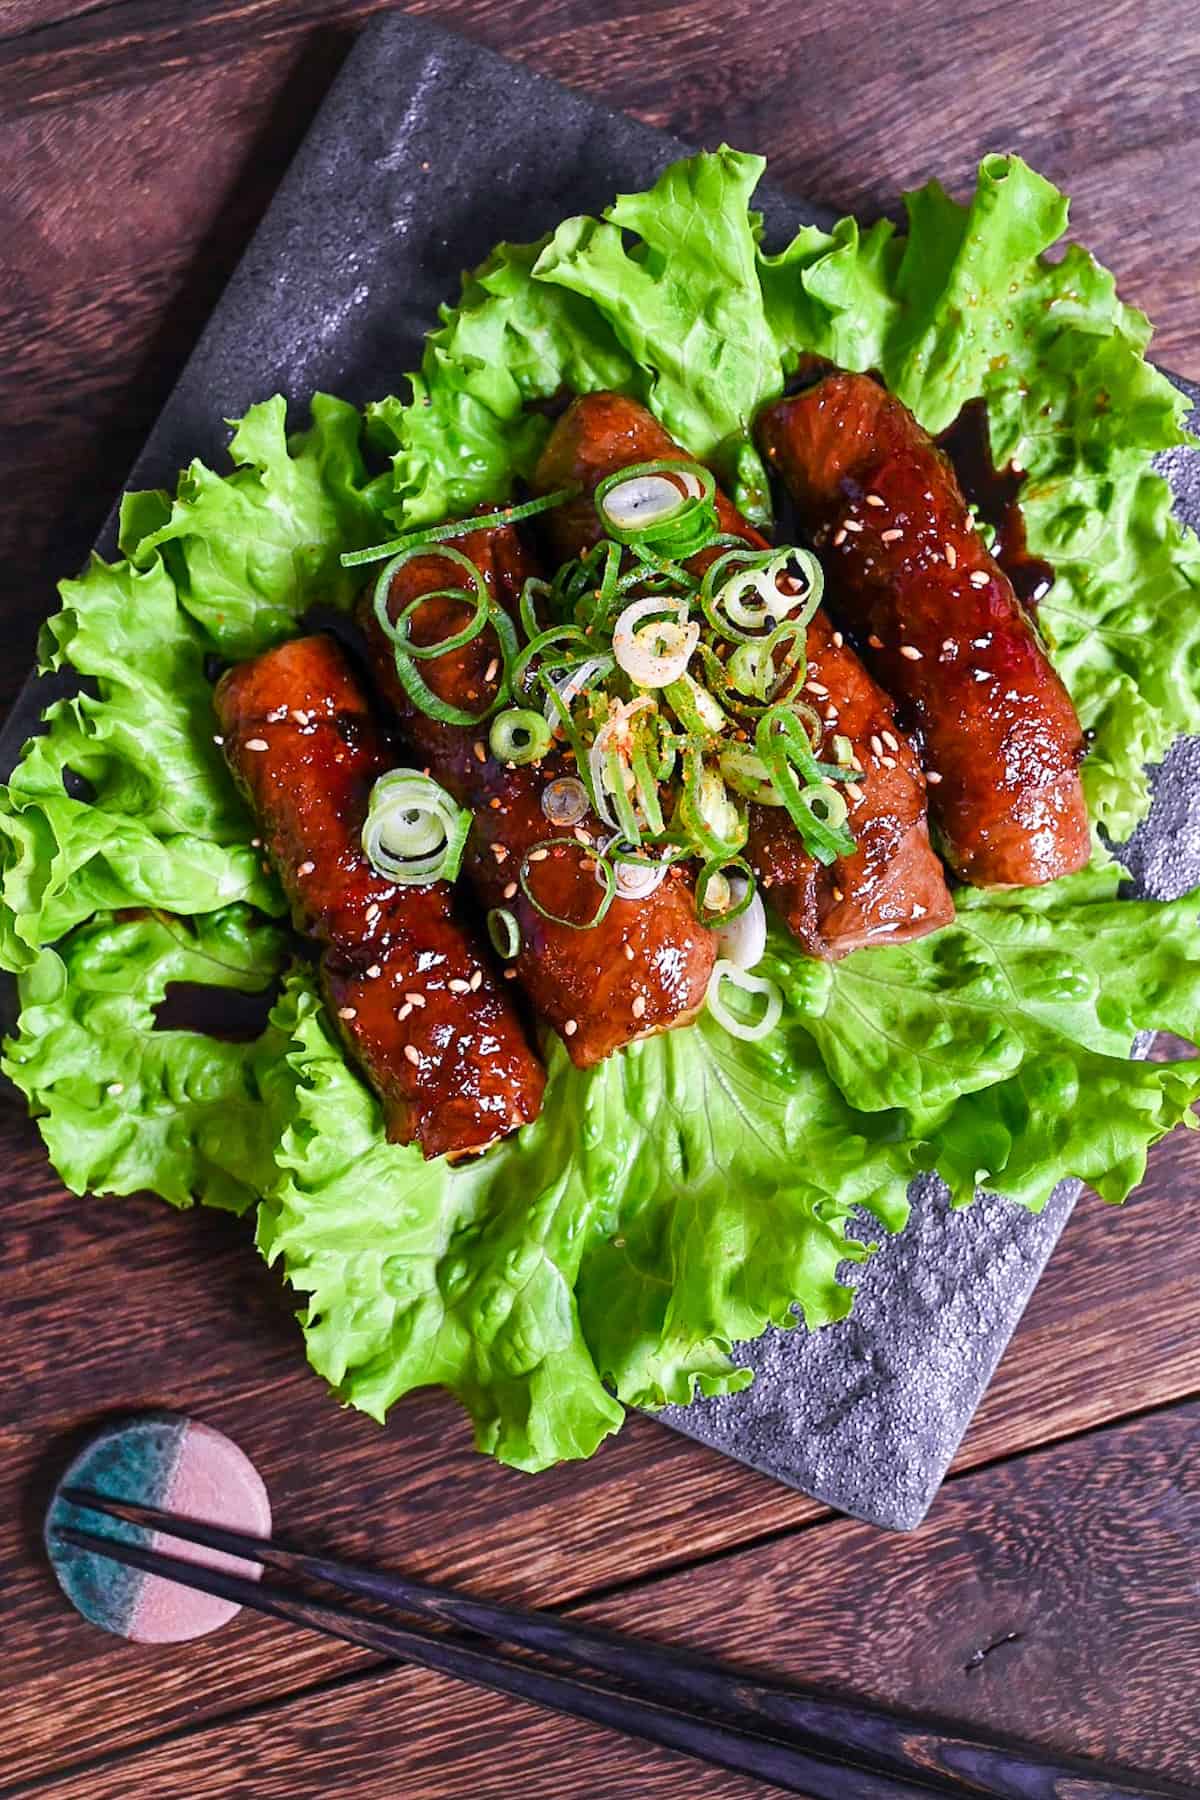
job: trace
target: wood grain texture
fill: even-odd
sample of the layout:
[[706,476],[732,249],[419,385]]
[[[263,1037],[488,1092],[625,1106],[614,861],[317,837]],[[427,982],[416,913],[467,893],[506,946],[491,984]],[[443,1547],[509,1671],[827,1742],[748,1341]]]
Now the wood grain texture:
[[[304,1363],[287,1296],[253,1252],[246,1227],[216,1214],[171,1214],[157,1202],[80,1200],[63,1195],[28,1124],[9,1113],[3,1138],[10,1166],[0,1351],[19,1376],[0,1411],[0,1464],[18,1502],[0,1515],[0,1586],[6,1595],[5,1737],[0,1749],[0,1781],[31,1777],[239,1707],[248,1693],[260,1703],[363,1663],[357,1653],[247,1623],[215,1659],[203,1641],[168,1653],[110,1642],[63,1607],[36,1541],[47,1486],[70,1452],[72,1431],[112,1410],[164,1405],[195,1413],[241,1441],[269,1482],[281,1535],[540,1603],[557,1603],[734,1549],[824,1516],[821,1507],[641,1418],[591,1460],[531,1480],[478,1458],[458,1407],[444,1395],[422,1394],[398,1405],[387,1430],[335,1405]],[[1050,1265],[955,1465],[960,1472],[1200,1390],[1193,1296],[1200,1285],[1200,1242],[1179,1228],[1183,1195],[1196,1191],[1200,1137],[1184,1136],[1182,1164],[1172,1143],[1159,1146],[1146,1187],[1120,1212],[1085,1199]],[[899,1540],[873,1537],[884,1561]]]
[[[0,614],[11,650],[0,672],[0,705],[13,697],[56,580],[78,568],[173,380],[349,43],[352,29],[376,9],[366,0],[186,0],[169,8],[144,0],[80,9],[51,0],[18,0],[0,50],[0,478],[7,501],[0,522]],[[899,189],[934,174],[961,193],[984,149],[1015,146],[1075,196],[1074,229],[1119,271],[1124,292],[1159,321],[1158,356],[1184,373],[1200,368],[1200,329],[1194,308],[1199,176],[1192,149],[1200,116],[1200,34],[1189,28],[1190,0],[1051,1],[1020,16],[1002,6],[878,0],[863,32],[838,0],[684,1],[613,10],[586,0],[455,0],[414,8],[592,94],[700,142],[730,141],[770,153],[776,179],[867,215],[896,210]]]
[[[503,1594],[556,1603],[669,1574],[617,1602],[615,1616],[667,1635],[716,1643],[728,1618],[771,1666],[839,1678],[852,1666],[864,1691],[933,1698],[1057,1741],[1184,1771],[1198,1647],[1192,1621],[1166,1609],[1167,1573],[1187,1588],[1200,1502],[1169,1473],[1195,1422],[1162,1412],[1089,1462],[1087,1443],[952,1482],[924,1531],[904,1541],[822,1519],[819,1507],[641,1419],[591,1462],[530,1481],[476,1458],[454,1403],[432,1394],[402,1404],[387,1431],[334,1406],[302,1362],[289,1302],[234,1221],[64,1195],[28,1122],[0,1115],[6,1170],[0,1347],[9,1377],[0,1406],[0,1467],[13,1502],[0,1508],[6,1656],[0,1785],[103,1758],[104,1768],[53,1788],[71,1797],[343,1793],[468,1794],[750,1794],[747,1784],[495,1707],[413,1676],[365,1676],[359,1655],[242,1620],[218,1642],[153,1652],[109,1641],[66,1612],[37,1551],[39,1508],[73,1429],[116,1407],[173,1404],[232,1431],[267,1474],[282,1531]],[[56,579],[76,569],[359,24],[375,8],[364,0],[0,0],[0,553],[0,706],[19,688]],[[1076,196],[1073,224],[1160,325],[1157,353],[1170,367],[1200,373],[1194,272],[1200,233],[1200,43],[1189,0],[1047,0],[1038,9],[879,0],[868,20],[832,0],[656,0],[630,11],[581,0],[455,0],[415,9],[628,111],[706,144],[722,139],[771,153],[775,179],[866,213],[895,212],[898,189],[933,174],[961,193],[983,149],[1014,146]],[[1180,1134],[1153,1155],[1146,1189],[1119,1215],[1086,1201],[1066,1234],[956,1463],[963,1472],[1200,1390],[1195,1314],[1200,1252],[1183,1224],[1200,1181],[1200,1139]],[[1018,1628],[1027,1635],[963,1674],[976,1650]],[[1132,1586],[1123,1612],[1111,1591],[1118,1567]]]
[[[921,1532],[889,1542],[884,1556],[872,1528],[844,1522],[823,1524],[722,1561],[639,1586],[583,1612],[610,1625],[724,1654],[750,1667],[1033,1739],[1054,1748],[1127,1763],[1188,1782],[1200,1779],[1200,1406],[1026,1457],[955,1484]],[[364,1800],[500,1800],[522,1790],[540,1799],[601,1794],[608,1800],[682,1795],[742,1800],[770,1789],[410,1670],[386,1670],[274,1706],[252,1704],[244,1716],[67,1776],[39,1790],[59,1800],[118,1800],[130,1794],[209,1800],[307,1800],[334,1789]],[[245,1627],[240,1620],[226,1630],[230,1644]]]

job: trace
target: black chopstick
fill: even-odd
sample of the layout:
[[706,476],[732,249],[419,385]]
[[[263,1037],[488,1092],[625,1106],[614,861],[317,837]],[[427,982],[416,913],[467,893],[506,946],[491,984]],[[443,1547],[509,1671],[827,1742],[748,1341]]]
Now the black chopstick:
[[[967,1737],[953,1727],[758,1679],[713,1661],[548,1615],[495,1605],[446,1588],[294,1551],[272,1542],[82,1490],[65,1490],[67,1502],[291,1574],[319,1581],[470,1632],[474,1637],[397,1626],[119,1540],[61,1528],[58,1534],[78,1547],[410,1662],[675,1748],[787,1788],[843,1800],[895,1800],[937,1794],[1018,1800],[1063,1794],[1120,1800],[1157,1796],[1197,1800],[1192,1790],[1013,1743]],[[628,1684],[621,1688],[568,1675],[486,1647],[489,1638],[605,1671]]]

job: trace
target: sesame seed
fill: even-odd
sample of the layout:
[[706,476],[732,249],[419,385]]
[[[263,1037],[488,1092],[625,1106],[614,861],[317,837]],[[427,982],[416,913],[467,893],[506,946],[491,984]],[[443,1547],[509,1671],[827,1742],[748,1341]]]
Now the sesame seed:
[[876,758],[881,756],[883,752],[883,745],[879,736],[873,734],[870,739],[870,747],[873,754]]
[[868,638],[868,645],[873,648],[878,650],[883,648],[882,640],[876,634],[871,634]]
[[953,544],[947,541],[944,546],[945,561],[952,570],[957,566],[957,553]]
[[339,1018],[348,1021],[353,1020],[357,1015],[357,1009],[352,1006],[346,1006],[339,1009],[338,1014]]
[[527,860],[531,863],[544,861],[549,857],[549,850],[542,848],[530,852]]
[[882,497],[874,493],[869,493],[865,496],[866,504],[875,507],[884,507],[886,503]]
[[251,847],[257,849],[262,847],[262,841],[260,837],[255,837],[250,840]]
[[476,741],[473,746],[473,752],[477,761],[482,764],[486,761],[487,755],[486,749],[482,741]]
[[482,983],[483,975],[481,970],[477,969],[472,973],[469,982],[470,991],[478,991]]
[[508,851],[506,847],[497,843],[492,843],[490,847],[492,853],[497,863],[501,864],[508,859]]
[[844,645],[844,635],[839,631],[835,631],[832,636],[832,642],[835,647],[841,649]]
[[824,719],[826,724],[833,724],[837,722],[838,714],[836,708],[831,705],[825,710]]
[[832,542],[833,547],[839,547],[845,542],[847,534],[845,529],[840,529],[833,535]]
[[407,1060],[415,1066],[420,1064],[420,1053],[413,1045],[409,1044],[404,1047],[404,1054]]
[[413,1010],[411,1004],[406,1004],[397,1009],[397,1019],[401,1022],[405,1021],[410,1015]]
[[929,784],[936,785],[942,783],[943,777],[938,771],[932,770],[926,771],[926,779]]
[[847,783],[845,789],[846,792],[856,804],[864,798],[864,790],[858,783]]
[[485,681],[489,683],[494,680],[499,669],[499,662],[497,658],[492,658],[485,671]]
[[381,977],[382,973],[381,965],[374,963],[367,970],[367,975],[369,979],[377,979]]
[[853,768],[860,773],[864,773],[864,767],[860,758],[856,752],[852,751],[850,757],[850,763]]
[[955,639],[949,638],[943,640],[941,648],[945,652],[952,652],[956,647]]
[[846,531],[854,533],[862,532],[863,527],[862,522],[849,518],[844,521]]
[[885,729],[881,734],[883,742],[891,751],[895,752],[899,750],[899,743],[894,734]]
[[315,863],[310,860],[302,863],[298,866],[297,873],[300,876],[306,876],[312,874],[315,869]]
[[819,682],[813,680],[809,680],[804,684],[808,691],[819,697],[823,698],[828,696],[828,688]]
[[503,888],[503,898],[510,899],[514,898],[518,890],[517,882],[510,882]]
[[990,578],[987,571],[981,569],[972,572],[969,578],[970,584],[974,587],[978,589],[984,588],[988,585]]
[[635,960],[635,953],[632,946],[628,943],[623,946],[623,952],[627,961],[632,962]]
[[900,654],[910,661],[922,660],[922,651],[911,645],[900,645]]
[[265,752],[269,747],[267,741],[261,738],[255,738],[246,741],[245,748],[250,751],[259,752]]
[[631,1010],[634,1017],[639,1019],[643,1017],[646,1011],[647,1005],[646,999],[644,995],[638,995],[633,1001]]
[[579,843],[589,846],[593,843],[592,834],[582,827],[576,826],[574,830],[574,836]]
[[900,540],[903,536],[903,531],[899,528],[892,528],[881,533],[881,542],[890,543]]
[[469,983],[465,980],[458,978],[452,978],[448,983],[448,987],[451,992],[458,994],[466,993],[470,991]]
[[564,1027],[564,1036],[569,1037],[574,1036],[578,1028],[576,1020],[572,1018],[566,1021]]
[[113,1081],[107,1085],[106,1091],[109,1096],[117,1096],[124,1092],[124,1083],[120,1081]]
[[410,1005],[417,1008],[423,1009],[426,1004],[426,1000],[424,996],[415,992],[406,992],[404,997],[406,1002]]
[[836,902],[842,902],[844,898],[843,890],[835,886],[832,890],[833,897]]
[[224,743],[224,737],[219,734],[213,735],[213,743],[218,746],[222,746]]
[[889,755],[885,755],[880,758],[882,765],[890,769],[895,769],[898,765],[895,757]]

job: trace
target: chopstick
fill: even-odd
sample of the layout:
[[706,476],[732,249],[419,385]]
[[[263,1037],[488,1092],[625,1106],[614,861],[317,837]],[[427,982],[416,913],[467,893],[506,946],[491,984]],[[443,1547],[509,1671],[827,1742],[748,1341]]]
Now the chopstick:
[[[61,1496],[72,1505],[388,1605],[457,1631],[399,1625],[118,1539],[60,1526],[56,1535],[82,1549],[380,1653],[605,1726],[823,1800],[925,1800],[936,1794],[1016,1800],[1064,1794],[1096,1800],[1197,1800],[1192,1790],[1012,1742],[968,1736],[951,1726],[760,1679],[718,1662],[547,1614],[498,1605],[438,1585],[288,1549],[273,1542],[77,1488]],[[488,1639],[618,1677],[619,1686],[572,1674],[490,1647]]]

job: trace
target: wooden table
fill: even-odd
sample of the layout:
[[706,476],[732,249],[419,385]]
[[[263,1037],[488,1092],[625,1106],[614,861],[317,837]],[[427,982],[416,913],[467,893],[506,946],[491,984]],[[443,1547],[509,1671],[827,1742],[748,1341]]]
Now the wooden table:
[[[169,1214],[155,1202],[75,1201],[59,1188],[30,1124],[6,1110],[0,1453],[10,1497],[0,1516],[3,1646],[0,1783],[64,1800],[472,1796],[748,1796],[764,1789],[251,1620],[180,1650],[134,1649],[91,1630],[59,1603],[37,1543],[46,1483],[69,1435],[110,1409],[169,1403],[233,1432],[268,1476],[281,1531],[497,1594],[573,1608],[674,1640],[732,1650],[747,1661],[1200,1781],[1200,1230],[1200,1139],[1180,1133],[1153,1156],[1149,1181],[1122,1214],[1082,1202],[925,1528],[886,1539],[637,1418],[592,1462],[530,1481],[475,1457],[455,1405],[436,1394],[402,1403],[387,1431],[334,1407],[305,1368],[288,1300],[251,1250],[246,1228],[221,1217]],[[0,0],[0,623],[0,703],[20,686],[56,578],[73,571],[369,4],[323,0]],[[1157,321],[1163,362],[1199,375],[1200,43],[1192,0],[1043,0],[1037,7],[885,0],[866,10],[827,0],[686,0],[632,9],[577,0],[457,0],[418,9],[694,141],[728,140],[772,154],[774,178],[869,214],[894,207],[897,190],[935,173],[960,192],[983,150],[1014,146],[1075,196],[1074,226]]]

